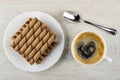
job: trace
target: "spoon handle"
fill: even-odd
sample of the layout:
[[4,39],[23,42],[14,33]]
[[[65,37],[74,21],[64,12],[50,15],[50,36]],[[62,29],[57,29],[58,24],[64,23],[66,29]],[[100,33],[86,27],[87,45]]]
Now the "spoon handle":
[[91,22],[84,20],[85,23],[92,25],[101,29],[113,35],[116,35],[117,34],[117,30],[115,29],[105,27]]

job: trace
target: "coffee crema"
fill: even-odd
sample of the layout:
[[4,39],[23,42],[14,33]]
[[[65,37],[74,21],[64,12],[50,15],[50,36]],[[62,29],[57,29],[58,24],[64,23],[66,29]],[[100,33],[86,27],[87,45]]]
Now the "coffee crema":
[[74,54],[77,60],[85,64],[92,64],[96,63],[103,57],[105,50],[105,46],[103,41],[99,36],[92,32],[87,32],[80,34],[75,40],[73,46],[73,48]]

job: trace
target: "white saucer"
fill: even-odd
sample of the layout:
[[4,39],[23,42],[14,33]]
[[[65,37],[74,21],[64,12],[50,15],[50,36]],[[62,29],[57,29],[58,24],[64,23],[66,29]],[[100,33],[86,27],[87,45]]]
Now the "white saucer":
[[[9,24],[7,27],[7,28],[4,35],[4,48],[9,60],[18,68],[26,71],[32,72],[36,72],[48,69],[49,68],[55,64],[58,60],[62,54],[64,47],[64,34],[62,29],[59,23],[51,16],[45,13],[41,12],[37,12],[33,11],[34,12],[29,12],[21,14],[13,19]],[[39,64],[35,64],[31,66],[25,59],[14,50],[10,47],[11,38],[14,34],[17,30],[18,31],[22,24],[26,23],[24,22],[30,17],[36,17],[49,27],[57,36],[58,45],[57,43],[57,45],[46,59],[45,60],[44,59],[42,63],[38,65]]]

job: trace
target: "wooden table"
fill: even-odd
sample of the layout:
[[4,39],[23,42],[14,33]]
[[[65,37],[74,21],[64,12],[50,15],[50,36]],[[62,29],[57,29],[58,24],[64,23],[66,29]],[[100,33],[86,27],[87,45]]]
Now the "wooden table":
[[[119,34],[120,28],[120,1],[118,0],[1,0],[0,3],[0,53],[1,51],[0,60],[0,80],[120,80],[120,32]],[[9,22],[16,16],[24,12],[28,12],[29,11],[40,11],[45,12],[53,16],[61,25],[64,31],[66,40],[65,48],[63,54],[59,60],[54,66],[47,70],[41,72],[33,73],[23,71],[18,69],[7,59],[3,46],[3,38],[4,32]],[[72,55],[71,54],[71,43],[76,34],[84,30],[91,30],[101,34],[105,40],[107,44],[107,55],[113,59],[113,63],[108,63],[108,62],[104,60],[100,63],[96,65],[90,66],[81,65],[74,60]],[[73,10],[81,14],[84,19],[103,25],[110,27],[116,28],[118,30],[118,34],[115,36],[110,35],[103,31],[92,26],[83,23],[79,24],[73,24],[66,22],[63,18],[62,13],[67,10]]]

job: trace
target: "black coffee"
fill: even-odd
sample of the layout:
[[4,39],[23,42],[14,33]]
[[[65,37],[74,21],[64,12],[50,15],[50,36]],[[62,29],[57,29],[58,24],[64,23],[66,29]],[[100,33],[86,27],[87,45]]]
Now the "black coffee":
[[103,56],[105,49],[103,41],[99,36],[94,33],[90,32],[86,32],[82,34],[77,37],[74,44],[73,45],[74,47],[73,48],[75,57],[81,62],[85,64],[93,64],[99,61]]

